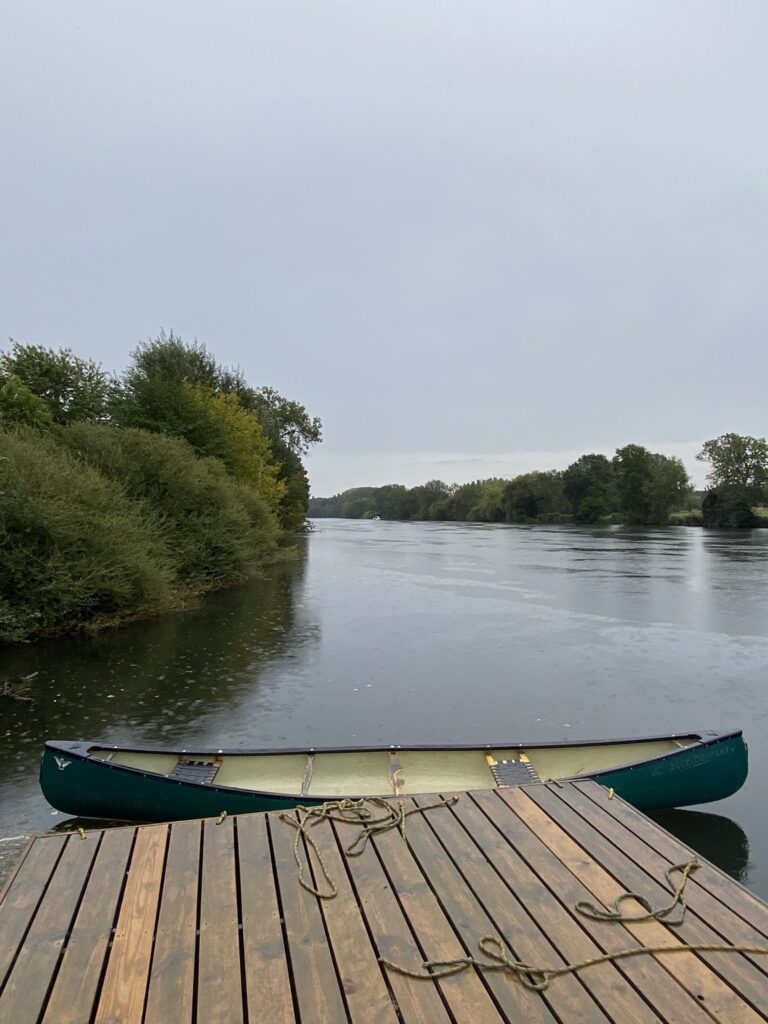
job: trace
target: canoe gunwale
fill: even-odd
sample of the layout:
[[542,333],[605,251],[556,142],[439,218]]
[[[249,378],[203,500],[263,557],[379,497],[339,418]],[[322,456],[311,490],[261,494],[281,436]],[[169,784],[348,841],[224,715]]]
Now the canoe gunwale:
[[[533,744],[463,744],[397,745],[362,747],[304,748],[253,750],[240,750],[189,748],[185,750],[153,747],[132,747],[83,741],[45,740],[44,758],[47,751],[56,752],[87,763],[93,767],[126,773],[131,777],[151,778],[192,791],[238,795],[244,794],[269,801],[290,799],[296,805],[324,803],[339,800],[339,795],[315,795],[302,797],[275,790],[259,790],[181,780],[145,769],[120,764],[89,756],[92,750],[113,750],[134,753],[192,755],[215,757],[226,756],[256,756],[294,754],[347,753],[400,750],[434,751],[445,750],[474,750],[483,751],[495,749],[517,750],[556,749],[567,747],[606,746],[696,737],[695,743],[662,754],[588,773],[565,777],[558,781],[583,781],[591,779],[600,783],[600,777],[610,775],[618,771],[631,771],[645,765],[658,764],[690,752],[742,737],[742,729],[724,733],[714,731],[678,733],[646,737],[590,741],[573,741]],[[348,793],[346,799],[365,799],[364,796]]]

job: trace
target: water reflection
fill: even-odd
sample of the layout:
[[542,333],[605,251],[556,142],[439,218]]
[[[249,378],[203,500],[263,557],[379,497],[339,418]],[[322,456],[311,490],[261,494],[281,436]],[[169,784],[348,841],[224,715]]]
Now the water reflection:
[[719,815],[693,810],[676,810],[651,811],[650,817],[702,857],[714,863],[733,878],[742,882],[747,882],[750,867],[748,838],[741,826],[730,819]]
[[304,551],[297,561],[276,568],[252,586],[210,596],[198,608],[90,637],[85,636],[4,651],[0,657],[0,679],[11,679],[37,670],[33,705],[0,700],[0,835],[49,827],[55,823],[37,790],[37,765],[43,740],[56,737],[80,737],[118,743],[153,744],[204,738],[209,718],[224,709],[230,721],[237,718],[239,702],[257,695],[261,677],[272,665],[317,643],[318,627],[305,616],[301,601],[306,562]]

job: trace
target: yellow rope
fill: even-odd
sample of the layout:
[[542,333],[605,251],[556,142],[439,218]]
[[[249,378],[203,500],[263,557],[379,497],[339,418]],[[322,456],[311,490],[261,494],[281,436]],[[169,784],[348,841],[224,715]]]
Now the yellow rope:
[[480,950],[488,959],[484,961],[471,956],[444,961],[436,960],[423,962],[421,970],[413,970],[394,963],[384,958],[380,958],[381,963],[394,972],[419,980],[432,980],[447,977],[472,967],[485,971],[507,971],[525,987],[541,993],[548,988],[551,979],[604,963],[639,955],[676,953],[683,952],[735,952],[764,955],[768,955],[768,946],[756,946],[716,944],[691,944],[670,946],[638,947],[602,954],[579,962],[556,967],[538,967],[515,959],[501,940],[493,936],[484,936],[479,941]]
[[[582,915],[595,920],[609,921],[638,922],[654,919],[675,927],[681,925],[687,909],[683,894],[689,875],[702,865],[695,859],[686,863],[670,867],[665,873],[666,880],[673,893],[673,899],[669,905],[655,910],[646,898],[636,893],[629,891],[624,892],[606,909],[586,901],[581,901],[575,904],[575,910]],[[636,900],[644,909],[644,914],[629,914],[621,910],[621,904],[628,899]],[[680,883],[675,888],[671,876],[676,872],[682,872]],[[678,905],[680,910],[677,920],[668,919]]]
[[[556,967],[540,967],[515,959],[500,938],[488,934],[480,939],[478,945],[486,961],[471,956],[449,960],[424,961],[418,970],[409,969],[380,957],[380,962],[394,972],[416,979],[426,980],[443,978],[473,967],[483,971],[507,971],[526,988],[541,992],[548,988],[551,979],[604,963],[641,955],[687,952],[738,952],[768,956],[768,946],[759,946],[697,943],[648,947],[642,946],[598,955],[578,962]],[[664,873],[674,897],[670,904],[655,911],[644,897],[628,891],[620,895],[607,910],[585,901],[577,903],[574,909],[579,913],[594,920],[631,923],[653,919],[661,921],[669,917],[678,904],[681,912],[676,920],[665,920],[668,925],[679,926],[682,922],[687,908],[682,894],[690,875],[700,865],[698,861],[693,861],[671,867]],[[628,899],[636,899],[644,909],[643,914],[629,914],[621,910],[621,904]],[[681,871],[681,880],[675,888],[671,875]]]
[[[330,899],[336,897],[338,891],[320,852],[308,829],[323,820],[359,825],[361,829],[345,851],[348,856],[358,856],[362,854],[368,841],[371,837],[397,828],[405,840],[405,825],[407,817],[415,813],[455,804],[459,797],[453,796],[428,805],[414,807],[406,811],[402,801],[395,803],[378,797],[355,800],[344,799],[310,807],[300,806],[296,808],[296,815],[282,812],[278,818],[295,829],[294,856],[298,869],[298,880],[304,889],[321,899]],[[329,891],[322,891],[307,880],[300,852],[301,837],[315,856]],[[376,807],[382,812],[379,816],[373,816]]]

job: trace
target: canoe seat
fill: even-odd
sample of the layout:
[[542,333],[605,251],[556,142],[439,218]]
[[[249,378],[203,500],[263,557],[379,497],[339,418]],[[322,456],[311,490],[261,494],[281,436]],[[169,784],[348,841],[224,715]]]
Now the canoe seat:
[[498,788],[510,787],[529,784],[533,782],[541,782],[540,778],[527,758],[518,760],[509,759],[500,761],[494,760],[489,766]]
[[211,761],[181,758],[167,777],[182,781],[199,784],[210,784],[214,779],[222,762],[218,759]]

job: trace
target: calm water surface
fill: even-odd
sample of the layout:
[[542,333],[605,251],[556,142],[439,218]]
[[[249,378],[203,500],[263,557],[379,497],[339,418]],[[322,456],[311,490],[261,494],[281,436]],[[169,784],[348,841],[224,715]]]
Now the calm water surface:
[[526,527],[324,520],[301,545],[298,563],[277,570],[255,586],[212,596],[195,610],[91,637],[0,652],[0,680],[38,671],[33,707],[0,700],[0,873],[28,835],[68,824],[44,802],[36,783],[40,747],[45,737],[97,739],[109,743],[235,746],[276,746],[432,742],[493,742],[572,739],[743,726],[750,745],[751,776],[740,794],[698,810],[666,812],[657,819],[699,851],[768,899],[768,821],[765,812],[768,763],[766,684],[768,680],[768,531],[723,533],[684,528],[634,531],[622,528]]

